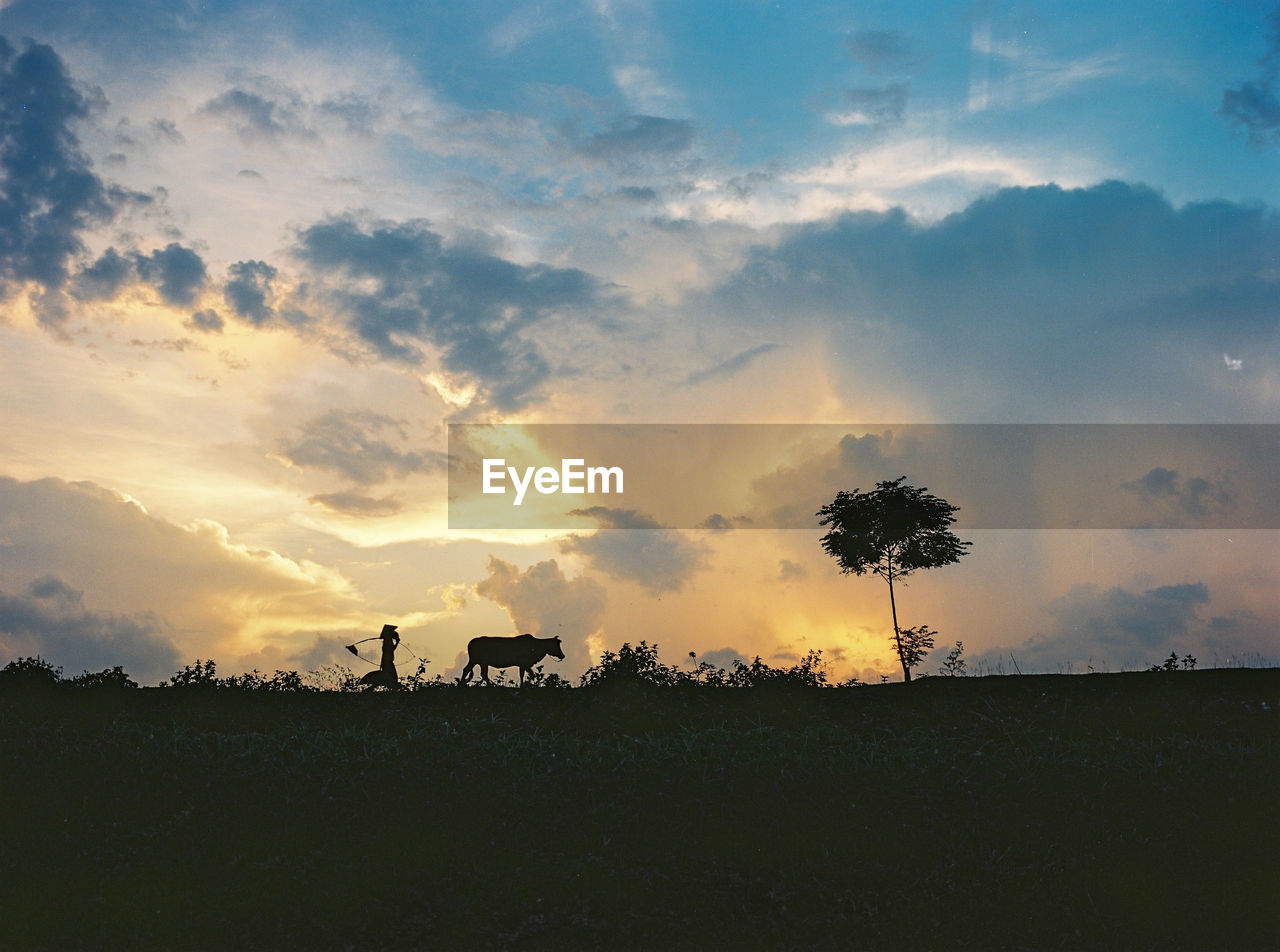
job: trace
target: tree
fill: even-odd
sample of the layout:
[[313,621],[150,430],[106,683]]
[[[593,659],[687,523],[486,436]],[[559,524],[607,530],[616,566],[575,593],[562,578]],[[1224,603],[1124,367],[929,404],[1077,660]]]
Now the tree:
[[857,489],[852,492],[840,491],[832,502],[819,510],[820,525],[832,527],[820,541],[825,551],[837,560],[844,574],[863,575],[868,570],[887,581],[894,627],[894,643],[907,683],[911,680],[910,668],[920,661],[920,644],[913,642],[899,626],[893,584],[918,569],[936,567],[956,562],[966,553],[971,542],[963,542],[949,530],[957,507],[920,489],[905,484],[906,476],[879,482],[874,490],[864,493]]

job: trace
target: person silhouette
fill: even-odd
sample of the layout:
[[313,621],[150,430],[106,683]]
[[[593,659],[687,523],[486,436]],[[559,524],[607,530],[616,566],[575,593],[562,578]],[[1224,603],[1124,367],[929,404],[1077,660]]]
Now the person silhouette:
[[389,688],[398,687],[398,677],[394,661],[395,651],[401,641],[395,625],[385,624],[379,636],[382,642],[381,662],[379,670],[369,672],[360,679],[360,684],[370,686],[384,685]]

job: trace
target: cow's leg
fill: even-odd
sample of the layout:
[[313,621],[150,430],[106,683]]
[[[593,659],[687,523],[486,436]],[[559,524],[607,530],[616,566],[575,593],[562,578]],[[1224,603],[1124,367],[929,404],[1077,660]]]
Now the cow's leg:
[[[527,670],[525,667],[521,666],[518,669],[519,673],[518,678],[518,687],[523,687]],[[531,680],[532,675],[531,669],[528,673]]]
[[481,676],[484,683],[492,685],[492,683],[488,675],[488,665],[482,662],[480,665]]
[[462,672],[461,681],[464,683],[468,683],[472,675],[477,662],[470,661],[469,662]]

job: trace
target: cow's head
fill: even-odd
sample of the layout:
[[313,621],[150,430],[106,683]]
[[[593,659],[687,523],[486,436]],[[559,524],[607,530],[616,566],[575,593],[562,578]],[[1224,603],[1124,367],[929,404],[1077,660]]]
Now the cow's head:
[[548,639],[550,647],[547,654],[563,661],[565,656],[562,649],[561,642],[559,637]]

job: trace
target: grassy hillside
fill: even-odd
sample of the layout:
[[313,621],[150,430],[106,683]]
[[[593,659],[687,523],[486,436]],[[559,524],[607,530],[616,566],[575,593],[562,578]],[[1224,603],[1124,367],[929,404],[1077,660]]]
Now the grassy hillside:
[[1280,946],[1280,669],[955,679],[840,689],[667,687],[622,682],[569,690],[438,687],[409,693],[344,694],[198,688],[0,690],[0,944],[6,948],[609,949],[979,948],[984,949],[1274,949]]

